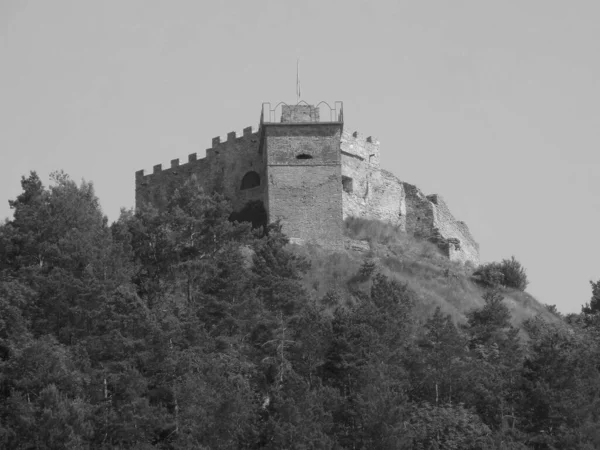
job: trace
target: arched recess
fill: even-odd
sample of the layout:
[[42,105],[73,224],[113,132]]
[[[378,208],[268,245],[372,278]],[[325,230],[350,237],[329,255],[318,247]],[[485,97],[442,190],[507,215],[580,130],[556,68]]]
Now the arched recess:
[[250,189],[255,187],[260,186],[260,178],[259,174],[253,171],[250,171],[245,174],[242,180],[241,185],[241,190]]

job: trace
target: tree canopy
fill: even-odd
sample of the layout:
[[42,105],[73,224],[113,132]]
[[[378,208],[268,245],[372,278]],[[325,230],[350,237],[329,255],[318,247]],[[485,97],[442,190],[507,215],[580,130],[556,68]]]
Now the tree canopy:
[[[237,222],[246,216],[232,213],[229,203],[219,195],[208,195],[192,182],[181,188],[161,211],[148,207],[123,212],[111,225],[103,214],[91,183],[76,184],[63,172],[54,173],[47,188],[34,172],[22,179],[22,193],[9,202],[15,216],[0,226],[0,448],[23,449],[494,449],[599,449],[600,443],[600,282],[592,283],[592,299],[579,315],[559,317],[553,322],[532,317],[520,330],[511,326],[511,315],[491,269],[481,273],[491,284],[483,294],[482,307],[467,311],[461,323],[438,308],[425,321],[419,322],[413,312],[421,300],[417,289],[366,259],[345,289],[331,289],[322,299],[309,295],[302,282],[310,263],[290,248],[279,224]],[[502,279],[525,289],[524,269],[513,259],[503,261]]]

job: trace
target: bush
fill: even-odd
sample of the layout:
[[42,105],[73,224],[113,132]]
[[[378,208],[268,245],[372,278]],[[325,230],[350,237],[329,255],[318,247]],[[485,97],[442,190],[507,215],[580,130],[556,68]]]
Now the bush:
[[478,280],[481,283],[492,288],[495,288],[504,285],[504,274],[502,270],[501,264],[494,262],[479,266],[478,270],[475,270],[473,274]]
[[366,280],[372,276],[375,271],[377,267],[374,261],[370,260],[364,260],[358,272],[358,277],[362,280]]
[[379,243],[385,245],[397,242],[404,239],[406,234],[401,231],[399,227],[383,222],[377,220],[373,220],[354,217],[349,217],[344,221],[345,227],[345,234],[353,239],[362,240],[366,240],[372,243]]
[[511,287],[519,290],[524,291],[528,285],[528,281],[526,273],[521,263],[516,260],[513,255],[510,260],[504,259],[501,264],[501,269],[504,276],[504,283],[507,287]]
[[482,265],[472,274],[481,283],[492,288],[503,286],[513,288],[524,291],[528,284],[527,276],[524,267],[513,256],[510,260],[505,258],[501,263],[494,262]]

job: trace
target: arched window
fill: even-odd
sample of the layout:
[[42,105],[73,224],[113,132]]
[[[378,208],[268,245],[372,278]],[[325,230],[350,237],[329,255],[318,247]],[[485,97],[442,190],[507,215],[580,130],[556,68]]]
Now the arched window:
[[300,154],[295,158],[300,159],[312,159],[313,157],[311,155],[305,154]]
[[257,172],[251,171],[244,175],[241,185],[241,190],[250,189],[256,187],[260,185],[260,177]]

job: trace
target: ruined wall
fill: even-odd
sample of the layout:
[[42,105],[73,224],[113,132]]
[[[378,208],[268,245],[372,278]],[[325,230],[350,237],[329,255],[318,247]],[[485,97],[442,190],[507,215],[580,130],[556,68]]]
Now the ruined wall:
[[344,132],[340,143],[342,166],[342,179],[343,213],[344,219],[351,216],[384,221],[398,226],[403,231],[405,230],[406,212],[405,197],[402,184],[394,175],[389,172],[381,170],[379,166],[379,143],[377,139],[370,137],[365,137],[357,132],[352,133]]
[[406,208],[406,231],[418,237],[427,239],[432,237],[435,217],[433,205],[416,186],[406,183],[402,183],[404,188]]
[[456,220],[441,197],[437,194],[426,196],[415,186],[403,182],[406,199],[406,231],[416,236],[424,238],[436,243],[441,250],[452,260],[464,262],[471,261],[474,265],[479,265],[479,246],[475,241],[465,223]]
[[268,184],[267,209],[270,221],[280,219],[285,233],[295,242],[317,242],[326,247],[337,249],[343,248],[343,232],[341,174],[341,166],[339,154],[339,145],[341,133],[341,124],[304,123],[282,124],[263,125],[263,151],[266,155]]
[[375,169],[380,168],[380,144],[378,140],[371,136],[367,137],[357,131],[351,132],[344,131],[340,141],[340,147],[342,155],[351,156],[358,158],[366,164],[366,166]]
[[462,262],[471,261],[476,264],[479,264],[479,246],[475,241],[470,232],[467,226],[464,222],[456,220],[450,211],[447,205],[440,195],[434,194],[426,197],[435,205],[436,226],[439,230],[441,235],[448,240],[452,244],[453,240],[455,245],[449,245],[449,257],[453,260],[459,260]]
[[[136,206],[145,203],[151,203],[159,207],[163,207],[176,188],[190,178],[194,177],[204,188],[209,193],[215,191],[224,195],[231,200],[234,210],[239,210],[250,200],[264,200],[266,187],[266,176],[265,163],[259,147],[259,137],[257,132],[253,132],[252,126],[243,130],[243,135],[239,137],[235,132],[228,133],[227,138],[223,143],[219,136],[213,139],[211,148],[207,149],[205,158],[198,159],[196,154],[190,154],[187,163],[181,165],[177,159],[171,161],[171,167],[163,170],[160,164],[155,166],[152,174],[145,175],[143,170],[136,172]],[[248,189],[241,189],[243,176],[250,171],[256,172],[260,178],[260,186]]]

